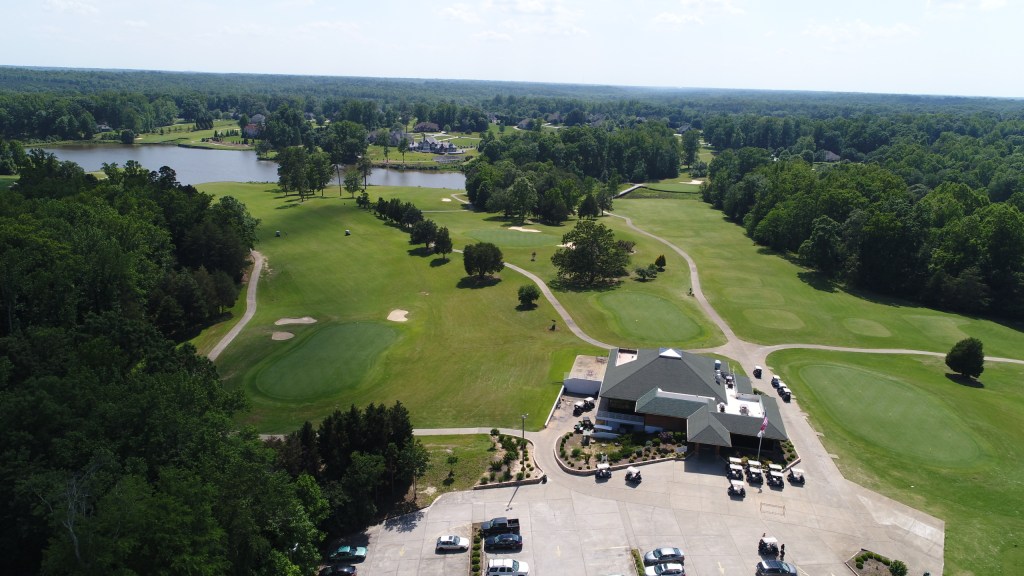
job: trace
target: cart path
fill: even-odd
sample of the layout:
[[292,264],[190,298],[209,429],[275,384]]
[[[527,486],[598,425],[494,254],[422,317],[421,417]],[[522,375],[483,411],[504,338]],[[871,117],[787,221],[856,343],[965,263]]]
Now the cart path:
[[238,335],[246,326],[255,314],[257,307],[257,302],[256,298],[257,288],[265,258],[260,252],[253,250],[251,253],[254,263],[250,273],[246,296],[246,309],[241,319],[211,350],[207,356],[210,361],[215,361],[227,346],[231,344]]

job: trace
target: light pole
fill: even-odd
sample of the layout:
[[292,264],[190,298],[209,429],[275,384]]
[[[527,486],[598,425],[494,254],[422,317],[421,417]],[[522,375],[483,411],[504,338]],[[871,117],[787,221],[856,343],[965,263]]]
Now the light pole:
[[522,421],[522,437],[524,441],[525,439],[525,419],[528,417],[529,413],[525,413],[521,415]]

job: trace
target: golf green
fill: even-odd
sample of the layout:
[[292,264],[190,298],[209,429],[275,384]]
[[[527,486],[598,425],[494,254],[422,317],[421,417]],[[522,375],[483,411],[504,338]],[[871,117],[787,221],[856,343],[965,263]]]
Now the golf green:
[[305,330],[296,338],[280,342],[282,348],[262,360],[252,373],[251,387],[264,396],[287,402],[304,402],[332,396],[360,385],[379,356],[397,337],[396,330],[388,326],[375,323],[363,322],[359,323],[329,324]]
[[846,433],[856,437],[862,442],[887,452],[897,459],[946,468],[971,468],[982,454],[970,427],[955,411],[932,395],[921,394],[919,389],[895,375],[856,367],[822,363],[801,365],[798,370],[799,380],[812,387],[817,398],[835,421],[843,423]]

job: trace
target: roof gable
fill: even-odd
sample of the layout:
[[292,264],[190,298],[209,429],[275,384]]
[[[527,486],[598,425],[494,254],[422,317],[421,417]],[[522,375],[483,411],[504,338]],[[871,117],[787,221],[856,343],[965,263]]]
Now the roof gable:
[[714,412],[706,406],[702,410],[695,412],[687,421],[687,440],[695,443],[728,447],[732,447],[730,430],[716,417],[721,415]]

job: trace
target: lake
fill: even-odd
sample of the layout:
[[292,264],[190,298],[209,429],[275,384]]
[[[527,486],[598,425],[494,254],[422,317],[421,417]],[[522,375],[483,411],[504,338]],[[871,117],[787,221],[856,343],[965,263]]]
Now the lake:
[[[196,184],[225,181],[242,182],[278,182],[276,162],[258,160],[254,151],[216,150],[198,149],[167,145],[112,145],[72,145],[44,149],[62,160],[75,162],[88,172],[100,171],[103,163],[116,163],[122,166],[129,160],[135,160],[148,170],[155,171],[164,166],[171,167],[182,184]],[[375,168],[368,179],[369,185],[424,187],[461,190],[465,188],[465,176],[459,172],[396,170]]]

